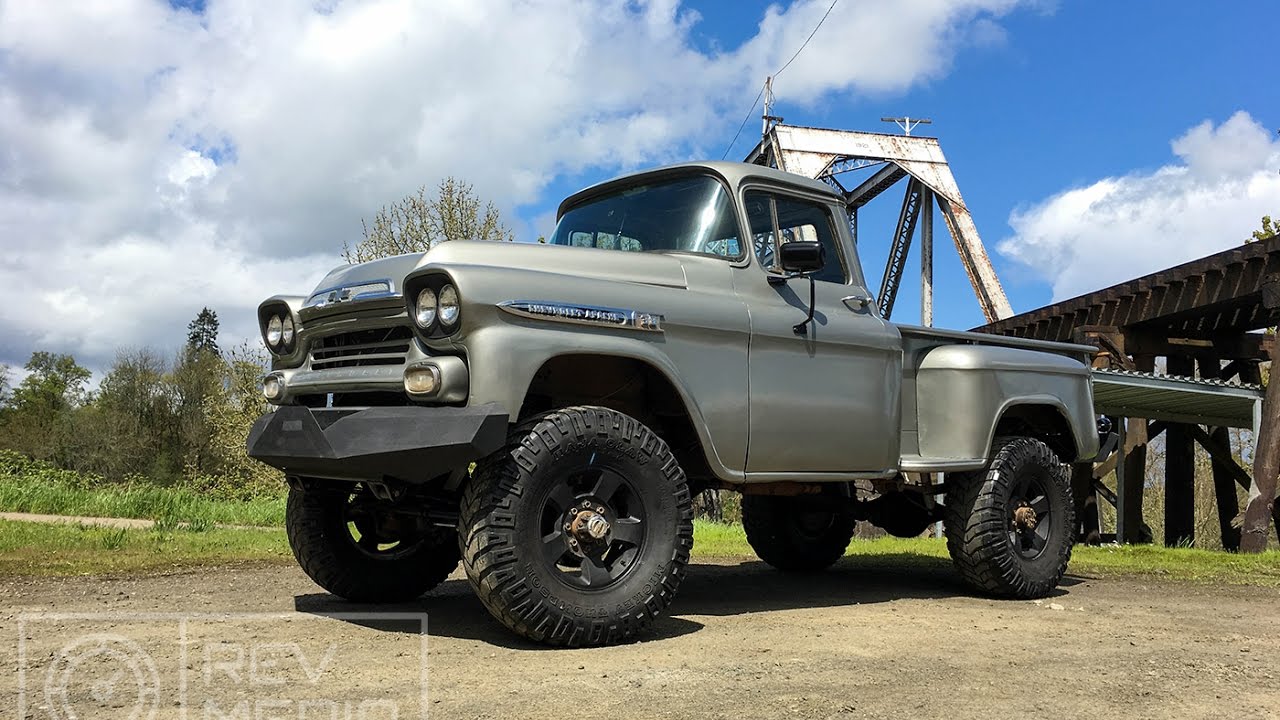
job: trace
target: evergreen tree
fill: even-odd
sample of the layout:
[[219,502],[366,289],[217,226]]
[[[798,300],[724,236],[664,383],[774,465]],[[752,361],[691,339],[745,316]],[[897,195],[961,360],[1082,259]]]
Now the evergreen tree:
[[199,352],[203,351],[218,355],[219,351],[217,340],[219,329],[219,323],[216,312],[205,306],[197,316],[188,326],[187,349]]

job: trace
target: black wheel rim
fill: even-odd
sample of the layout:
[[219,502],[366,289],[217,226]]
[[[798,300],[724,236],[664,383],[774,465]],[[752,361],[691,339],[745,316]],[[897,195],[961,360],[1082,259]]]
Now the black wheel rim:
[[392,560],[403,557],[415,551],[425,539],[417,530],[416,523],[409,523],[407,518],[399,517],[382,503],[362,489],[345,497],[342,508],[341,517],[345,537],[356,550],[367,557],[379,560]]
[[568,474],[551,488],[543,502],[539,526],[540,554],[545,568],[563,583],[575,589],[593,591],[602,590],[617,584],[637,565],[644,543],[646,515],[642,500],[632,483],[621,473],[611,467],[589,464]]
[[1011,546],[1020,557],[1034,560],[1044,553],[1054,530],[1057,519],[1049,495],[1049,479],[1041,473],[1025,473],[1013,483],[1008,510],[1008,538]]

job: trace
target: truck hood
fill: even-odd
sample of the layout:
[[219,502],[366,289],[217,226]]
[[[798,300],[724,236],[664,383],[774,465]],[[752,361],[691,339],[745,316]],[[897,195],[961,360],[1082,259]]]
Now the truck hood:
[[[317,285],[309,295],[307,303],[311,304],[313,299],[317,301],[325,301],[324,295],[334,292],[340,292],[344,289],[365,289],[370,293],[375,293],[378,283],[388,283],[383,293],[400,294],[403,278],[420,263],[424,255],[420,253],[414,253],[385,258],[353,265],[348,264],[339,266],[330,271]],[[353,300],[361,299],[358,295],[347,299]]]
[[[576,278],[589,278],[687,289],[687,280],[680,256],[646,253],[633,253],[541,244],[485,241],[451,241],[439,245],[427,253],[399,255],[354,265],[342,265],[329,272],[309,295],[308,305],[315,301],[323,304],[332,292],[334,301],[368,299],[401,293],[403,279],[413,270],[430,265],[446,269],[451,266],[501,267],[566,275]],[[341,298],[343,290],[355,290],[351,297]],[[381,283],[387,283],[386,290],[379,290]]]
[[480,241],[454,241],[441,244],[425,255],[419,266],[469,266],[502,267],[565,275],[577,278],[588,278],[687,289],[685,270],[680,256],[651,253],[636,253],[544,244]]

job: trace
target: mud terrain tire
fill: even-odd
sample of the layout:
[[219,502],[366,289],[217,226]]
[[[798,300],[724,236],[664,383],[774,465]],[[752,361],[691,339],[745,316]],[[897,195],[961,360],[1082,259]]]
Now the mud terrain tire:
[[992,459],[985,470],[948,475],[944,526],[949,553],[965,581],[980,592],[997,597],[1029,599],[1045,597],[1057,587],[1069,562],[1073,543],[1074,513],[1068,476],[1057,455],[1041,441],[1030,437],[996,438]]
[[333,594],[353,602],[394,602],[414,599],[440,584],[457,566],[460,558],[453,532],[446,528],[429,528],[424,531],[414,530],[410,538],[379,538],[368,532],[358,539],[349,527],[353,524],[364,524],[364,518],[352,520],[351,511],[357,494],[313,489],[302,490],[291,486],[286,503],[286,532],[291,549],[305,573],[322,588]]
[[637,419],[604,407],[570,407],[526,420],[513,429],[506,447],[479,462],[464,492],[459,533],[465,570],[481,601],[498,621],[529,640],[560,646],[597,646],[633,640],[647,629],[672,601],[684,576],[693,542],[692,505],[685,474],[665,442]]

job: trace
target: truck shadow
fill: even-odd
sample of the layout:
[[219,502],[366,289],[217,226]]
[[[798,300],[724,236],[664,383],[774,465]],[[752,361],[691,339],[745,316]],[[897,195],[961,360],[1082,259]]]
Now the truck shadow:
[[[694,633],[705,627],[696,616],[720,617],[793,609],[848,607],[852,617],[856,617],[857,606],[906,599],[974,598],[976,602],[1002,602],[979,598],[961,580],[947,560],[908,554],[846,557],[825,572],[801,574],[780,572],[755,559],[731,564],[699,562],[692,564],[669,614],[659,619],[643,640],[647,642],[669,639]],[[428,614],[428,635],[473,640],[505,648],[535,650],[552,649],[519,638],[492,619],[464,579],[450,579],[416,602],[375,605],[350,603],[322,592],[295,596],[296,611],[319,615],[342,613],[411,612]],[[418,632],[402,622],[339,617],[345,621],[389,632]],[[1070,587],[1083,581],[1069,574],[1052,596],[1068,595]]]

